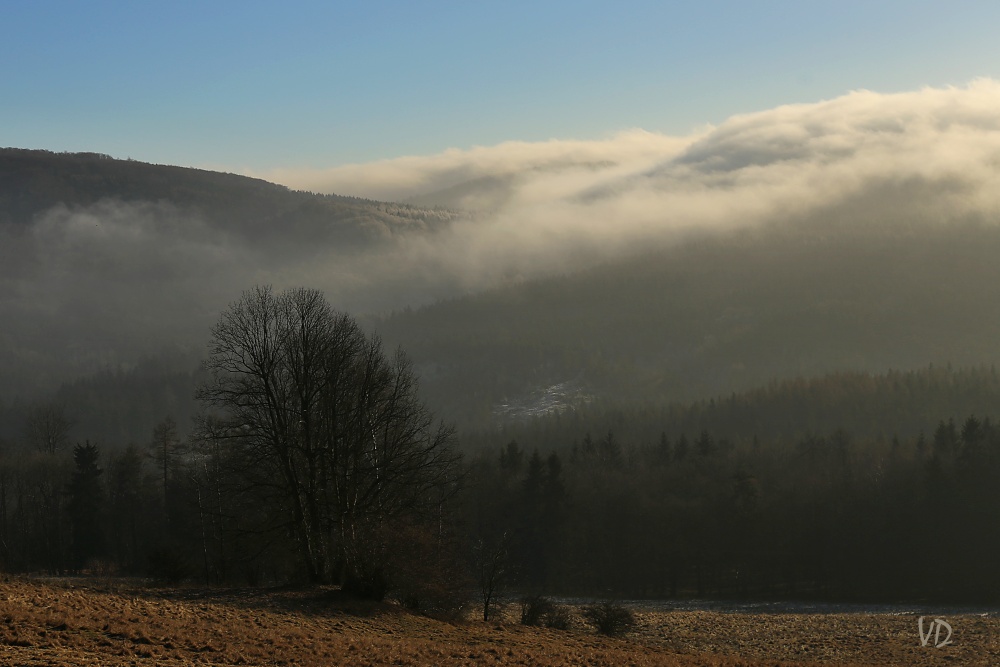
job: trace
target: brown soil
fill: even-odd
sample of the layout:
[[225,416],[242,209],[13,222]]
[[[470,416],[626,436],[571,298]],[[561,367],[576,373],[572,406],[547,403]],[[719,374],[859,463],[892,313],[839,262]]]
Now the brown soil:
[[304,667],[334,665],[702,665],[755,667],[778,665],[977,665],[1000,664],[1000,642],[996,639],[1000,619],[971,616],[948,617],[955,630],[952,647],[919,647],[915,617],[875,615],[758,615],[709,612],[640,613],[640,630],[626,639],[600,637],[582,623],[567,631],[527,628],[513,623],[447,622],[413,614],[392,605],[352,602],[329,590],[277,591],[156,590],[135,588],[114,592],[96,589],[84,581],[53,583],[13,579],[0,585],[0,665],[140,665],[295,665]]

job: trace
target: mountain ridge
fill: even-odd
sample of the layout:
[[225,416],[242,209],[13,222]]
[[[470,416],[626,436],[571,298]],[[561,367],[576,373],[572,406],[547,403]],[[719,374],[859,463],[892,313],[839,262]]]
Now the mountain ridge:
[[199,347],[222,308],[255,282],[301,282],[294,274],[307,272],[308,265],[332,266],[391,245],[398,238],[437,229],[458,217],[457,212],[341,196],[308,193],[249,177],[206,170],[117,159],[98,153],[56,153],[40,150],[0,148],[0,317],[6,324],[0,332],[0,396],[26,395],[54,389],[60,382],[110,367],[133,364],[144,354],[157,354],[162,347]]

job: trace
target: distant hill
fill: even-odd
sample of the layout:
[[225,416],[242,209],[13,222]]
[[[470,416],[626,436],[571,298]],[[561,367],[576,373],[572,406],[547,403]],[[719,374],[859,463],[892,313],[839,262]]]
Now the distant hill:
[[[0,398],[22,397],[56,388],[61,382],[97,371],[133,365],[143,355],[159,353],[165,347],[186,357],[198,356],[209,329],[227,303],[256,283],[311,284],[317,273],[327,272],[327,284],[364,279],[365,264],[356,257],[393,244],[400,236],[425,234],[455,219],[456,212],[346,197],[299,192],[257,179],[225,173],[115,159],[96,153],[63,153],[9,148],[0,150],[0,340]],[[355,261],[346,277],[337,273],[346,259]]]
[[483,422],[497,404],[527,396],[545,387],[572,380],[578,394],[613,399],[687,401],[762,386],[776,379],[815,376],[838,371],[876,372],[922,368],[930,364],[980,365],[1000,360],[1000,227],[957,223],[949,226],[811,231],[771,228],[723,237],[705,238],[642,256],[590,268],[569,275],[508,286],[398,314],[374,324],[386,339],[407,349],[421,370],[427,393],[453,416]]
[[0,148],[0,224],[24,227],[54,206],[85,207],[109,199],[125,202],[167,202],[181,209],[201,213],[215,224],[261,240],[279,240],[293,236],[299,242],[301,232],[308,232],[313,240],[358,244],[381,239],[395,232],[416,228],[427,229],[455,217],[455,213],[400,204],[390,204],[337,195],[321,195],[296,191],[259,179],[227,173],[117,159],[99,153],[54,153],[48,151]]

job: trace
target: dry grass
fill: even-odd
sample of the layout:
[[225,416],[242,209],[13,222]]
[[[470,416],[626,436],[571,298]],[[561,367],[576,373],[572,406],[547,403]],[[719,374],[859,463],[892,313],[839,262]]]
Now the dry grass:
[[917,645],[915,619],[903,617],[769,615],[764,617],[703,612],[640,613],[640,631],[627,639],[606,638],[581,625],[569,631],[525,627],[512,623],[446,622],[415,615],[394,606],[351,602],[330,591],[219,591],[127,589],[117,593],[93,589],[79,582],[59,584],[14,580],[0,585],[0,665],[294,665],[302,667],[336,665],[700,665],[757,667],[767,665],[864,664],[997,664],[1000,657],[995,638],[998,621],[976,617],[954,619],[956,646],[943,649],[922,649]]
[[661,645],[679,654],[692,651],[743,656],[752,661],[782,660],[791,662],[806,661],[828,665],[871,665],[928,666],[932,665],[991,666],[1000,665],[1000,618],[971,615],[946,616],[953,628],[952,645],[940,648],[921,646],[917,626],[917,616],[912,614],[736,614],[692,611],[686,612],[637,614],[645,636],[660,639]]

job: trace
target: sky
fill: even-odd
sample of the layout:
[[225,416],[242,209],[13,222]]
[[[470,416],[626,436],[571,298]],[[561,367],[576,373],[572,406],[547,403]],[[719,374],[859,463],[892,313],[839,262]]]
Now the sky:
[[343,2],[25,2],[3,0],[0,31],[0,146],[106,153],[119,158],[265,175],[324,169],[515,142],[598,141],[637,130],[672,137],[694,136],[735,116],[795,103],[816,103],[863,89],[885,94],[964,85],[978,78],[1000,78],[1000,3],[900,1],[648,2],[536,1],[470,2],[430,0]]

